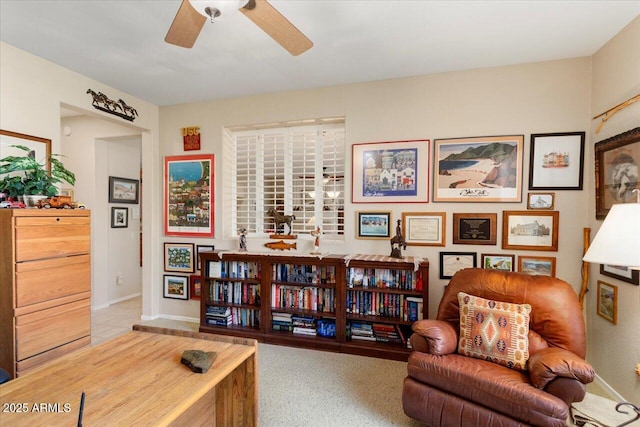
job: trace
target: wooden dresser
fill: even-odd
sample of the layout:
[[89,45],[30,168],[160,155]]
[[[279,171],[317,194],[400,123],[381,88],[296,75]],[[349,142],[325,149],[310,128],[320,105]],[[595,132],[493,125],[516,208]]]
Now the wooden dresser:
[[91,241],[90,210],[0,209],[0,366],[15,377],[45,362],[82,347],[91,345],[91,262],[90,257]]

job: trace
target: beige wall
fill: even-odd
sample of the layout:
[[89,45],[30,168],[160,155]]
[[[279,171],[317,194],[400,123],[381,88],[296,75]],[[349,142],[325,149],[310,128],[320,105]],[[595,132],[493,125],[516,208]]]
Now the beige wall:
[[[640,288],[610,277],[599,275],[598,266],[591,266],[591,276],[590,291],[587,295],[588,349],[588,357],[600,377],[626,399],[640,405],[640,377],[634,374],[635,365],[640,363]],[[640,17],[638,17],[596,53],[593,57],[592,101],[591,101],[592,117],[640,93]],[[591,124],[591,141],[594,143],[640,126],[640,102],[637,102],[609,118],[598,134],[594,132],[600,120],[594,120]],[[597,287],[597,280],[601,280],[618,287],[618,301],[617,324],[615,325],[596,315]],[[590,181],[589,202],[589,218],[593,237],[602,222],[595,220],[595,202],[593,197],[595,180],[593,170],[588,176]]]

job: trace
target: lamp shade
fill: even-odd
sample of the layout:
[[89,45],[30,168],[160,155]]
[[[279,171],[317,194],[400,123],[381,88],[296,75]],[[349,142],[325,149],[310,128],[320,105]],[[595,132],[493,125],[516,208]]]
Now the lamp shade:
[[626,203],[613,205],[585,255],[583,261],[594,263],[623,266],[635,269],[640,269],[640,203]]

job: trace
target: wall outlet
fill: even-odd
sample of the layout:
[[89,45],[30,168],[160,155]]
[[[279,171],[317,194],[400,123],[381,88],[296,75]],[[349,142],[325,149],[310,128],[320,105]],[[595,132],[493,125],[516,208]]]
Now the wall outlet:
[[117,285],[123,285],[124,283],[124,278],[122,274],[123,273],[118,273],[117,276],[117,282],[116,280]]

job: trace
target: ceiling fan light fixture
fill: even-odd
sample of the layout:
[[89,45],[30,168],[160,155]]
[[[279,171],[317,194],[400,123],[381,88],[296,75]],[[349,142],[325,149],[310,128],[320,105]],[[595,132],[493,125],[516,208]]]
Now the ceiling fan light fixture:
[[211,22],[215,22],[229,17],[233,13],[237,11],[248,3],[248,0],[190,0],[191,5],[201,14],[206,17],[210,18]]

